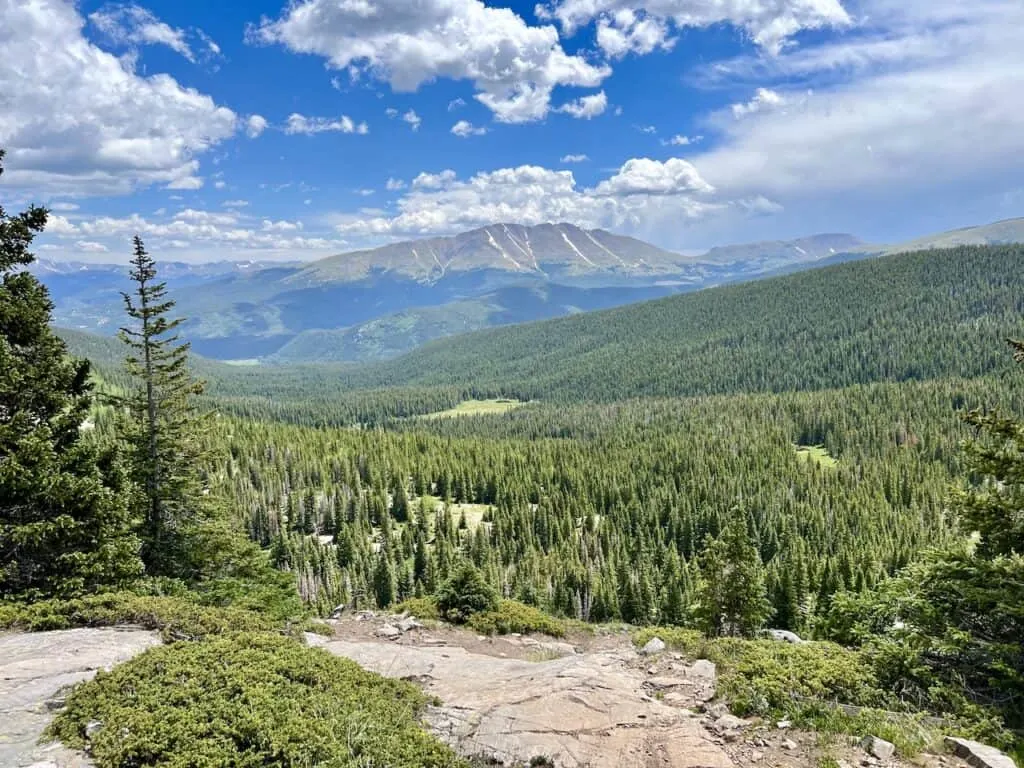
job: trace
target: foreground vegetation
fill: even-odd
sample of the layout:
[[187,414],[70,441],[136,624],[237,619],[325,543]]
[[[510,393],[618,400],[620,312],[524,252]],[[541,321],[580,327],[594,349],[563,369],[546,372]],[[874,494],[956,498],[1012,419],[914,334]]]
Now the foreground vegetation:
[[[416,719],[427,700],[415,685],[370,674],[354,663],[276,635],[250,632],[155,648],[74,690],[49,733],[72,747],[88,747],[99,768],[145,765],[157,768],[289,766],[357,767],[377,765],[399,768],[455,768],[464,764],[451,750],[426,734]],[[98,732],[86,738],[86,726],[93,721],[101,723]]]

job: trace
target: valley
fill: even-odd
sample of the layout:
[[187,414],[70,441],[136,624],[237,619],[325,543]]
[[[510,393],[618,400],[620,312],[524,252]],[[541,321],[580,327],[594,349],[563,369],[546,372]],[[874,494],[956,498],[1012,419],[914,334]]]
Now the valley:
[[[965,733],[1011,749],[1020,744],[1017,684],[1000,677],[1015,664],[1016,533],[996,557],[968,549],[963,520],[983,531],[1003,525],[971,510],[991,504],[971,475],[976,450],[1014,457],[977,440],[980,428],[1017,437],[994,413],[1024,413],[1024,382],[1002,340],[1024,336],[1024,245],[961,245],[869,258],[824,257],[822,266],[602,310],[459,334],[375,363],[338,362],[327,352],[341,331],[307,331],[289,341],[304,364],[246,360],[237,348],[222,362],[176,349],[163,386],[180,387],[160,408],[180,408],[165,450],[190,490],[169,498],[206,522],[161,554],[188,562],[184,573],[69,601],[0,602],[0,627],[47,629],[129,623],[163,631],[168,661],[188,668],[207,653],[248,656],[295,671],[261,673],[259,685],[292,697],[291,678],[326,662],[318,647],[384,675],[412,679],[441,703],[389,711],[399,729],[376,748],[418,750],[408,767],[482,757],[515,766],[546,754],[559,766],[600,764],[693,766],[693,753],[727,767],[753,768],[765,751],[792,768],[827,760],[861,759],[855,748],[821,747],[815,733],[892,739],[903,758],[937,749],[943,735]],[[99,394],[81,439],[94,450],[131,451],[143,367],[125,367],[123,341],[62,328],[69,351],[89,359]],[[997,647],[965,665],[935,654],[948,617],[920,608],[944,601],[962,626],[975,627],[978,600],[1006,617]],[[135,719],[131,701],[112,703],[102,676],[53,722],[64,744],[79,748],[83,712]],[[649,685],[710,658],[721,666],[722,684],[705,698],[685,699],[694,682],[663,690]],[[154,695],[162,683],[149,651],[117,668]],[[922,653],[913,672],[892,661],[911,618]],[[485,666],[523,695],[496,699],[478,684]],[[112,738],[97,754],[134,755],[135,741]],[[215,279],[235,283],[258,275],[227,264]],[[266,634],[286,619],[287,632],[305,629],[301,644]],[[767,717],[793,723],[785,737],[757,727]],[[636,655],[653,638],[671,653],[651,659]],[[558,722],[550,729],[516,723],[535,714]],[[766,627],[800,644],[754,638]],[[622,684],[613,698],[641,714],[592,694]],[[967,599],[956,579],[983,579]],[[430,741],[408,718],[413,710],[431,730]],[[277,278],[294,283],[295,267],[281,267]],[[972,676],[970,701],[963,698],[963,675]],[[213,311],[201,323],[225,322]]]
[[1022,0],[285,0],[216,4],[175,0],[0,0],[0,768],[1024,768],[1024,61]]

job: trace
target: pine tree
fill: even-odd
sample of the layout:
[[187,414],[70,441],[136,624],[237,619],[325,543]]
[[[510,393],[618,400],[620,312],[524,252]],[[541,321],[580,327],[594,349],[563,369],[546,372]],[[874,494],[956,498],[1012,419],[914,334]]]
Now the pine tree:
[[[139,575],[138,540],[133,536],[123,473],[112,453],[102,453],[82,437],[82,428],[93,402],[88,362],[69,358],[64,342],[49,329],[52,307],[46,288],[23,268],[35,261],[29,250],[34,237],[46,227],[47,211],[34,206],[12,217],[0,207],[0,464],[0,597],[29,599],[68,595],[124,584]],[[0,149],[0,175],[4,154]]]
[[136,286],[132,293],[122,293],[127,313],[137,323],[135,328],[122,327],[120,337],[131,350],[126,362],[128,371],[139,383],[138,391],[128,398],[135,426],[130,434],[134,449],[136,479],[142,488],[145,513],[143,556],[150,574],[170,574],[180,558],[181,535],[201,491],[198,473],[198,415],[192,398],[203,391],[203,384],[193,378],[188,366],[189,343],[180,343],[175,331],[184,320],[180,318],[170,319],[168,315],[176,303],[167,298],[166,284],[158,281],[156,263],[146,251],[142,240],[136,235],[130,275]]
[[736,517],[725,526],[717,539],[707,541],[701,560],[701,581],[698,600],[697,615],[708,636],[751,636],[760,629],[773,609],[767,597],[764,568],[743,517]]
[[[988,558],[1017,554],[1024,555],[1024,421],[992,411],[978,411],[968,414],[966,421],[984,437],[967,445],[967,457],[973,472],[987,480],[957,495],[961,523],[968,533],[976,533],[980,536],[978,555]],[[1024,342],[1010,340],[1010,344],[1017,362],[1024,363]]]
[[373,586],[376,603],[378,608],[386,608],[395,602],[396,594],[396,587],[394,570],[388,550],[385,546],[380,553],[373,574]]

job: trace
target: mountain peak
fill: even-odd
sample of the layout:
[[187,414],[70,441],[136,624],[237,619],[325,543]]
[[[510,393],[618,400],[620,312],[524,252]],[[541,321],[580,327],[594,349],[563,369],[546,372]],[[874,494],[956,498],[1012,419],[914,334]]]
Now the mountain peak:
[[484,226],[452,236],[428,238],[398,242],[377,248],[336,255],[311,264],[298,279],[358,279],[379,271],[426,281],[435,281],[454,274],[483,270],[514,272],[546,278],[553,276],[577,276],[606,273],[648,275],[678,273],[680,265],[690,261],[681,256],[633,238],[615,235],[602,230],[586,230],[568,222],[529,225],[502,223]]

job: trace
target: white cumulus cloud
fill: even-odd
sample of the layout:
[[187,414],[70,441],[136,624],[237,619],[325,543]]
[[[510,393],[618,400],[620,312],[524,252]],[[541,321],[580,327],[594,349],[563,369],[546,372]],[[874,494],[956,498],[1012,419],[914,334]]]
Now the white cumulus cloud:
[[482,126],[478,127],[473,125],[470,121],[460,120],[449,129],[452,134],[464,138],[471,136],[485,135],[488,129]]
[[601,114],[607,109],[608,101],[607,96],[603,90],[598,93],[581,97],[573,101],[564,104],[558,107],[557,111],[566,113],[578,119],[591,119]]
[[663,146],[687,146],[698,143],[703,140],[703,136],[689,136],[682,134],[676,134],[670,138],[661,142]]
[[590,158],[585,154],[568,154],[560,157],[560,163],[567,164],[571,164],[587,162]]
[[365,135],[369,130],[365,122],[357,123],[347,115],[343,115],[339,118],[308,117],[298,113],[292,113],[288,118],[284,127],[284,133],[291,135],[295,134],[312,135],[327,132],[336,132]]
[[290,4],[281,19],[265,21],[248,31],[250,41],[280,44],[295,52],[322,55],[333,69],[363,71],[390,84],[395,91],[411,92],[437,77],[471,81],[477,90],[476,98],[494,112],[497,120],[514,123],[543,119],[549,111],[552,91],[557,86],[597,87],[610,73],[609,68],[591,63],[583,56],[566,54],[553,26],[531,26],[510,9],[490,7],[479,0],[342,0],[299,0]]
[[663,19],[640,14],[628,8],[622,8],[609,15],[600,17],[597,26],[596,37],[598,45],[605,54],[614,59],[622,58],[631,52],[640,55],[648,54],[657,49],[670,50],[674,47],[676,39],[671,36],[667,22]]
[[733,116],[740,117],[762,111],[776,108],[786,104],[786,99],[780,94],[773,90],[765,88],[758,88],[753,98],[745,103],[736,103],[731,106]]
[[[161,21],[150,11],[137,5],[109,5],[89,15],[89,21],[113,43],[128,46],[151,45],[165,45],[192,62],[196,62],[196,56],[187,40],[189,32],[180,28],[175,28]],[[219,49],[213,41],[206,38],[209,42],[206,49],[219,54]]]
[[410,109],[402,115],[402,120],[411,126],[411,127],[414,132],[418,130],[422,122],[421,118],[414,109]]
[[246,120],[246,133],[249,138],[257,138],[265,131],[268,126],[268,121],[262,116],[258,114],[253,114]]
[[611,55],[623,55],[627,52],[647,53],[668,43],[668,23],[677,28],[704,27],[722,23],[730,24],[744,30],[755,43],[771,53],[778,53],[790,37],[803,30],[847,26],[852,20],[839,0],[554,0],[535,6],[537,18],[557,20],[567,34],[598,19],[598,32],[604,36],[604,42],[598,42]]
[[333,218],[338,232],[347,237],[411,237],[435,234],[449,234],[499,222],[515,222],[528,225],[565,221],[588,227],[603,226],[641,232],[661,223],[694,220],[729,207],[730,203],[714,199],[713,189],[687,161],[674,158],[663,162],[647,159],[633,159],[593,188],[581,188],[570,170],[559,171],[528,165],[479,173],[461,180],[453,170],[446,170],[436,174],[421,173],[398,203],[397,213],[372,216],[337,215]]
[[8,149],[6,184],[29,188],[36,194],[73,195],[122,194],[138,187],[159,184],[178,189],[198,188],[202,183],[197,176],[200,155],[237,132],[237,115],[194,89],[183,87],[167,74],[138,75],[128,63],[97,47],[82,35],[84,20],[67,0],[7,0],[0,4],[0,146]]

